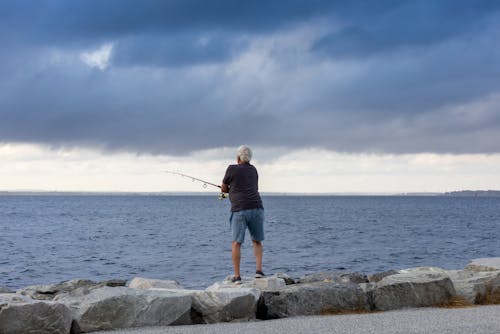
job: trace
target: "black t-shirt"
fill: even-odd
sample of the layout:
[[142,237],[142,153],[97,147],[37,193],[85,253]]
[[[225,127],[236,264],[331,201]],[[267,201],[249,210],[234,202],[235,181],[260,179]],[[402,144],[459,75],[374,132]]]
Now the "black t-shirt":
[[223,183],[229,186],[229,196],[231,203],[231,211],[235,212],[243,210],[259,208],[263,208],[262,201],[258,191],[258,174],[256,168],[252,165],[248,163],[242,163],[244,164],[229,165],[224,176]]

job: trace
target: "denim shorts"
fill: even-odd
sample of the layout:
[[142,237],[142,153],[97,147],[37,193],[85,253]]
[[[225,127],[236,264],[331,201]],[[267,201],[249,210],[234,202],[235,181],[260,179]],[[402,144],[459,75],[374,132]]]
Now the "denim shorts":
[[236,212],[232,212],[230,218],[230,224],[234,241],[239,243],[243,243],[244,241],[246,229],[248,228],[253,241],[264,241],[264,209],[258,208],[254,209],[243,210]]

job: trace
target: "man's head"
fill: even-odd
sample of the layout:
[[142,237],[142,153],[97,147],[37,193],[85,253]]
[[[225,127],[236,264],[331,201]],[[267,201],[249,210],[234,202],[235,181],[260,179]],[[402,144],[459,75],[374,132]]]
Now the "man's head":
[[243,145],[239,147],[237,151],[237,158],[239,162],[248,163],[249,163],[252,157],[252,153],[251,149],[247,146],[245,145]]

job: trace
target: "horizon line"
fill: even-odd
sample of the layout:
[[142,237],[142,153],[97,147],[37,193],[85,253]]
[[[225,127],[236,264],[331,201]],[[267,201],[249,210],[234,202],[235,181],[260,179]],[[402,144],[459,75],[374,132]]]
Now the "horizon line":
[[[152,195],[175,196],[211,196],[217,192],[199,191],[81,191],[77,190],[73,191],[62,190],[64,191],[54,190],[0,190],[0,195]],[[483,192],[500,192],[500,190],[459,190],[455,191],[436,192],[430,191],[408,192],[280,192],[276,191],[266,192],[260,192],[261,195],[266,196],[431,196],[442,195],[452,193]]]

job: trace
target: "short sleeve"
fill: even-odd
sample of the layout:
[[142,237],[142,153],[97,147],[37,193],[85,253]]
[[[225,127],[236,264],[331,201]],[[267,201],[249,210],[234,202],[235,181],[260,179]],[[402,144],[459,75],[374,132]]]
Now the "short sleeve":
[[230,185],[232,180],[232,175],[231,166],[228,166],[227,170],[226,171],[225,175],[222,182],[224,183],[222,184]]

